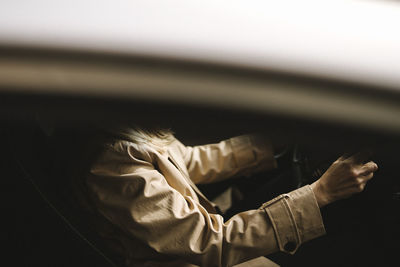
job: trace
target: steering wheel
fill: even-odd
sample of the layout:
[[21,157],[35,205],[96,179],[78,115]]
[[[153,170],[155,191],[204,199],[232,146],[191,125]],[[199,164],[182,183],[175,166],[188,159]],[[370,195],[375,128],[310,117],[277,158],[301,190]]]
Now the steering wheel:
[[298,144],[288,145],[279,153],[274,156],[277,161],[279,166],[285,166],[282,168],[287,168],[291,170],[292,184],[290,185],[294,188],[299,188],[307,184],[310,184],[319,178],[324,172],[328,168],[327,164],[317,164],[310,162],[310,153],[308,152]]

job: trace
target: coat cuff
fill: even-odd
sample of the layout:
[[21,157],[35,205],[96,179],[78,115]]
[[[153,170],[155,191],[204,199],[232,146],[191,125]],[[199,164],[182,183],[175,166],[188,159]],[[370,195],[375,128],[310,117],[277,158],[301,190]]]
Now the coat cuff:
[[241,168],[253,167],[259,165],[260,168],[257,168],[257,171],[272,169],[277,167],[276,161],[274,157],[272,144],[267,139],[257,135],[243,135],[229,139],[236,162],[238,167]]
[[280,250],[291,254],[295,253],[300,245],[305,242],[325,234],[325,230],[322,219],[319,207],[316,200],[313,192],[310,186],[308,185],[286,194],[281,195],[263,204],[261,208],[267,213],[272,223],[277,241]]

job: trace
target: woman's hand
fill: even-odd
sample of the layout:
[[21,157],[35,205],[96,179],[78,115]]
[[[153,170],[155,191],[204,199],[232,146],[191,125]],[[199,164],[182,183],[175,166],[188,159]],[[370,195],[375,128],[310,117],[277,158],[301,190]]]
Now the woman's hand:
[[347,198],[356,193],[363,191],[367,181],[372,178],[374,173],[378,168],[377,164],[372,161],[370,161],[364,164],[363,162],[370,157],[370,153],[366,152],[360,152],[349,157],[343,156],[336,160],[322,176],[315,182],[311,186],[316,197],[319,207],[322,207],[328,204],[341,199]]

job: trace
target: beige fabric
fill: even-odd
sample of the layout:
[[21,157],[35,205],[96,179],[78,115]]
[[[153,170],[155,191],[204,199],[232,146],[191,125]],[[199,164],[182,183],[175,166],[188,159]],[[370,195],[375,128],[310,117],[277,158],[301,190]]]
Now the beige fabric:
[[269,144],[254,136],[241,136],[215,144],[192,147],[185,146],[177,140],[164,149],[158,149],[148,144],[138,144],[120,140],[108,145],[91,168],[91,172],[87,179],[87,185],[97,209],[107,220],[97,222],[99,231],[125,259],[128,266],[232,266],[280,250],[293,249],[287,252],[293,253],[301,243],[321,235],[325,232],[318,206],[309,185],[267,202],[260,208],[237,214],[227,221],[215,211],[215,205],[200,192],[194,183],[210,183],[234,176],[250,174],[253,170],[264,170],[277,167]]

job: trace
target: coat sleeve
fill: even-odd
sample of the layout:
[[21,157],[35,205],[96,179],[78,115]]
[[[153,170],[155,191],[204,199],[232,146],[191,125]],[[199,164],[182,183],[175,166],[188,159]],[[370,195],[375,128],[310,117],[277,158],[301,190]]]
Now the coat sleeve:
[[128,150],[124,157],[112,155],[107,157],[108,160],[94,166],[87,181],[88,187],[92,194],[97,207],[101,214],[118,227],[137,238],[158,252],[167,255],[181,259],[200,266],[231,266],[244,261],[280,250],[293,253],[302,242],[321,235],[324,231],[320,213],[313,194],[309,186],[304,187],[266,203],[258,209],[239,213],[226,222],[220,215],[208,213],[204,207],[190,197],[182,195],[169,185],[164,177],[153,165],[146,155],[137,156]]
[[225,140],[218,143],[199,146],[185,146],[178,141],[178,145],[183,157],[190,176],[194,183],[200,184],[216,182],[233,176],[242,175],[246,176],[254,172],[276,168],[277,164],[273,156],[273,150],[272,146],[267,139],[265,139],[258,135],[243,135]]

